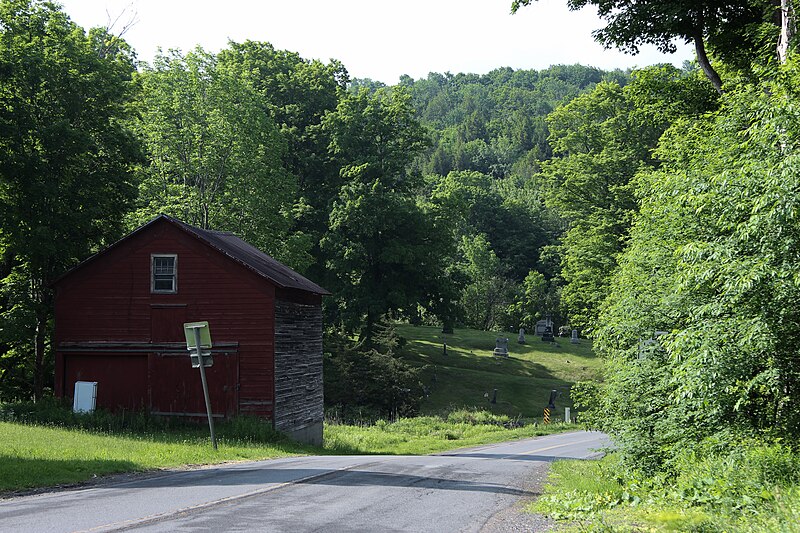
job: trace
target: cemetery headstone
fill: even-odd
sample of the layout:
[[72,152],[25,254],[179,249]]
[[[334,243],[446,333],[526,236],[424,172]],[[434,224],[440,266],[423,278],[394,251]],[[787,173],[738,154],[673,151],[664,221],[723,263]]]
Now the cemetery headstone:
[[555,342],[552,326],[546,326],[544,332],[542,336],[542,341],[549,342]]
[[640,337],[638,358],[642,360],[652,356],[661,346],[659,339],[660,337],[669,333],[668,331],[664,331],[656,330],[650,339],[642,340]]
[[571,338],[570,342],[573,344],[579,344],[578,331],[575,329],[572,330]]
[[504,357],[508,357],[508,338],[504,338],[498,337],[496,340],[496,346],[493,352],[493,355],[498,356]]
[[525,330],[524,328],[520,328],[519,332],[518,341],[519,344],[525,344]]

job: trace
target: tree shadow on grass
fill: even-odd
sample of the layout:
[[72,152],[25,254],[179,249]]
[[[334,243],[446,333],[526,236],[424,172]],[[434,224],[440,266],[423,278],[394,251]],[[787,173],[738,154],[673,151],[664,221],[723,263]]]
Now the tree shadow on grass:
[[[411,341],[405,350],[403,358],[410,363],[479,371],[502,375],[546,379],[553,377],[554,368],[567,372],[572,371],[579,373],[589,373],[596,365],[585,360],[589,357],[555,349],[550,353],[517,353],[513,351],[506,357],[498,357],[474,352],[464,348],[448,345],[446,355],[440,346],[436,346],[422,341]],[[534,355],[538,359],[551,358],[552,363],[547,365],[531,359]]]
[[141,470],[140,466],[133,462],[129,461],[94,459],[47,459],[23,458],[4,454],[0,454],[0,495],[32,489],[37,487],[71,485],[87,481],[100,476],[111,474]]

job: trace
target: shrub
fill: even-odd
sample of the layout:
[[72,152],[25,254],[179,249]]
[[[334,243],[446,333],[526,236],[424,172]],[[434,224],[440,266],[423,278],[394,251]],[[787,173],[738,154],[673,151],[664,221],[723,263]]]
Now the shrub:
[[513,419],[506,415],[492,413],[483,409],[474,408],[472,409],[460,409],[449,412],[446,418],[447,422],[474,425],[496,425],[508,428],[519,427],[524,424],[517,418]]
[[594,381],[580,381],[572,385],[570,389],[570,393],[576,413],[576,417],[585,428],[590,429],[600,429],[604,416],[601,393],[601,385]]
[[[133,411],[111,412],[99,409],[92,413],[75,413],[67,403],[51,397],[47,397],[35,403],[30,401],[0,404],[0,421],[24,424],[80,429],[94,432],[123,434],[150,435],[176,431],[191,434],[208,432],[204,418],[193,420],[160,416],[152,416],[142,411]],[[241,416],[215,424],[216,431],[220,438],[235,441],[269,443],[285,441],[287,437],[274,430],[270,422],[254,417]]]
[[688,451],[676,460],[677,477],[674,483],[674,497],[690,504],[710,507],[720,506],[728,509],[756,511],[765,504],[774,502],[779,489],[785,489],[800,482],[800,459],[792,449],[780,443],[761,443],[752,439],[743,439],[736,442],[729,442],[725,448],[720,450],[715,439],[708,439],[693,450]]
[[420,379],[422,369],[413,367],[393,355],[401,343],[392,345],[386,354],[374,349],[364,349],[341,334],[329,333],[326,337],[326,351],[323,356],[324,368],[324,387],[325,403],[328,408],[335,408],[338,415],[349,421],[354,412],[365,410],[370,413],[373,422],[379,418],[396,418],[400,416],[413,416],[418,413],[420,405],[424,397],[423,385]]

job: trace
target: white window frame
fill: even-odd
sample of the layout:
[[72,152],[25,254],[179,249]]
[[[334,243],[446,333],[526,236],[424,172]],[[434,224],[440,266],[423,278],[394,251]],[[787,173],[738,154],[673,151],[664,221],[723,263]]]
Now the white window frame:
[[[177,265],[178,263],[177,254],[157,253],[153,253],[150,257],[151,274],[150,278],[151,282],[151,293],[156,294],[177,294],[178,270]],[[172,290],[156,289],[155,284],[156,279],[155,268],[155,258],[173,258],[173,271],[172,278]]]

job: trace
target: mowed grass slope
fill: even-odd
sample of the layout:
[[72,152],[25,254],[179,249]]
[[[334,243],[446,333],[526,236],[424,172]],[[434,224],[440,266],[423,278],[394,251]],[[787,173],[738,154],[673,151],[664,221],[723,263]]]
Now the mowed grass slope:
[[[557,338],[555,343],[542,342],[540,337],[526,335],[526,344],[518,344],[516,334],[501,334],[468,329],[456,329],[453,334],[444,335],[439,327],[397,325],[398,333],[407,340],[403,358],[412,363],[427,366],[422,380],[429,389],[429,396],[423,404],[423,414],[441,413],[456,407],[478,407],[509,416],[540,417],[552,390],[558,390],[560,395],[556,403],[558,417],[563,417],[563,407],[573,407],[569,391],[571,385],[578,381],[600,379],[601,362],[592,351],[591,341],[582,338],[578,344],[572,344],[569,338]],[[509,358],[495,357],[493,353],[496,338],[501,335],[509,338]],[[498,390],[496,404],[492,404],[483,396],[488,393],[490,400],[494,389]],[[447,341],[447,356],[443,352],[443,340]]]

